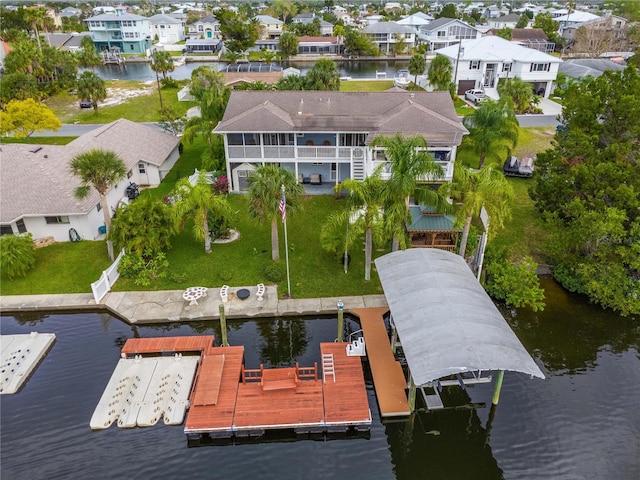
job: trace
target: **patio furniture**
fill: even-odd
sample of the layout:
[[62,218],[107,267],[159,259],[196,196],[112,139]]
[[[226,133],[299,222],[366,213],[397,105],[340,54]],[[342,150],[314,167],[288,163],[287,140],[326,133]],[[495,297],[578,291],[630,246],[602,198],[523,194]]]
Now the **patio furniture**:
[[226,303],[228,300],[229,286],[227,285],[223,285],[220,290],[221,301],[222,299],[223,303]]
[[312,185],[319,185],[322,183],[322,179],[321,174],[313,173],[310,176],[310,182],[308,182]]
[[262,283],[261,283],[257,285],[257,289],[256,296],[258,301],[263,301],[263,297],[266,289],[264,284]]
[[241,300],[244,300],[248,298],[250,296],[250,292],[249,289],[243,288],[244,289],[240,289],[236,292],[236,296]]
[[190,302],[189,305],[198,305],[197,300],[203,297],[207,296],[207,287],[188,287],[183,294],[183,299]]

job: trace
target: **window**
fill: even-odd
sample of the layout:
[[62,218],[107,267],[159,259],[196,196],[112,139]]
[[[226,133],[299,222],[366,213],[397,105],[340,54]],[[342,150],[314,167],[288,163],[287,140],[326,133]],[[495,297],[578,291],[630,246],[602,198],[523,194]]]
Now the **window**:
[[131,178],[133,174],[132,170],[129,170],[127,174],[127,178],[129,179]]
[[12,228],[11,225],[0,225],[0,236],[9,234],[9,235],[14,233]]
[[445,37],[446,35],[446,31],[442,30],[443,31],[437,31],[437,37]]
[[138,170],[140,174],[145,174],[146,172],[146,165],[142,162],[138,164]]
[[23,219],[21,219],[16,222],[16,225],[19,233],[26,233],[27,231],[26,226]]
[[512,67],[512,63],[504,63],[503,66],[502,71],[505,72],[510,72]]
[[546,72],[550,70],[550,63],[532,63],[530,69],[531,72],[538,71],[544,71]]
[[473,60],[475,61],[470,61],[470,64],[469,69],[472,70],[479,70],[480,68],[480,61],[478,60]]
[[98,212],[102,210],[102,206],[100,202],[96,205],[96,207]]
[[45,216],[45,220],[47,224],[68,224],[70,223],[69,218],[68,216]]

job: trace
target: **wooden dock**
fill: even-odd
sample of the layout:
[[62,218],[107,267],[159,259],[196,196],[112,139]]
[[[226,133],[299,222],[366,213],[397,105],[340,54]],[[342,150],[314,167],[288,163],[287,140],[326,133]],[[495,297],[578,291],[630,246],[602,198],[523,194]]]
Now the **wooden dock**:
[[321,373],[317,364],[307,367],[297,365],[293,367],[266,369],[262,366],[258,369],[245,369],[242,365],[243,347],[215,347],[209,350],[202,363],[192,397],[191,407],[185,425],[185,433],[191,438],[205,437],[222,438],[264,435],[266,430],[289,430],[298,433],[341,432],[351,429],[368,431],[372,423],[360,357],[350,357],[346,355],[347,343],[322,343],[320,355],[331,357],[332,374],[327,374],[328,362]]
[[198,352],[206,352],[213,347],[214,341],[214,336],[211,335],[207,336],[162,337],[142,338],[133,338],[126,341],[121,351],[122,356],[156,353],[175,353]]
[[390,310],[386,307],[376,308],[350,309],[350,313],[358,316],[363,330],[368,358],[372,374],[381,417],[394,417],[410,415],[411,411],[409,407],[406,393],[407,381],[401,366],[392,353],[388,335],[384,322],[383,315]]

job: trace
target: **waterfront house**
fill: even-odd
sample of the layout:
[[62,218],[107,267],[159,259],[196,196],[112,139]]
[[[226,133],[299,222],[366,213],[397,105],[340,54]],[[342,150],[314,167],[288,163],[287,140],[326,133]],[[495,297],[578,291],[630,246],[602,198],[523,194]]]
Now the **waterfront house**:
[[337,37],[329,36],[314,37],[308,36],[303,36],[298,38],[299,42],[297,52],[298,55],[336,55],[342,53],[343,44]]
[[320,35],[323,36],[328,35],[332,35],[333,31],[333,25],[314,13],[302,13],[297,15],[292,18],[292,23],[298,23],[306,25],[313,23],[317,19],[320,25]]
[[500,29],[507,28],[512,29],[516,28],[516,25],[520,19],[521,15],[516,13],[506,15],[493,19],[489,20],[489,27],[493,29]]
[[157,42],[164,44],[175,44],[185,39],[185,30],[182,21],[172,16],[160,14],[149,17],[152,33],[155,40],[157,36]]
[[93,149],[112,150],[124,161],[128,175],[108,192],[107,199],[113,213],[123,197],[130,182],[143,186],[157,186],[175,164],[179,156],[179,138],[151,127],[124,119],[120,119],[84,134],[66,145],[6,144],[1,145],[0,164],[0,232],[4,234],[29,232],[36,238],[51,236],[58,242],[69,241],[69,229],[74,228],[82,238],[92,240],[99,236],[99,228],[104,222],[98,193],[93,189],[85,199],[77,199],[73,192],[80,184],[80,179],[71,173],[69,165],[72,158],[78,154]]
[[[511,31],[512,36],[510,41],[522,46],[538,50],[545,53],[552,53],[555,49],[555,43],[548,40],[547,36],[543,30],[539,28],[516,28]],[[492,35],[498,35],[498,29],[490,29],[486,34],[487,36]]]
[[92,37],[94,44],[99,51],[110,50],[117,48],[123,53],[129,53],[144,54],[150,47],[152,43],[152,35],[150,23],[148,18],[138,15],[126,13],[121,13],[117,14],[103,14],[91,17],[83,21],[87,24]]
[[556,78],[561,59],[531,48],[524,47],[492,34],[476,40],[470,40],[438,50],[438,54],[448,57],[454,66],[454,82],[457,86],[457,93],[461,94],[470,89],[497,89],[500,79],[518,77],[524,81],[532,84],[534,93],[548,98],[553,82]]
[[456,151],[467,131],[457,116],[450,95],[446,92],[411,92],[395,90],[384,92],[284,91],[232,91],[223,119],[213,131],[223,136],[225,152],[227,175],[230,180],[230,192],[242,192],[247,190],[248,178],[256,167],[268,163],[276,164],[293,171],[302,183],[315,183],[329,187],[348,179],[363,180],[382,165],[384,179],[389,179],[390,165],[382,148],[372,148],[370,144],[375,136],[401,134],[407,136],[421,135],[427,142],[429,151],[443,168],[445,176],[439,181],[449,181],[452,177]]
[[192,39],[220,39],[221,37],[219,20],[212,16],[206,16],[201,19],[191,24],[187,25],[188,36]]
[[421,27],[418,35],[420,40],[424,42],[428,42],[430,51],[437,50],[460,42],[460,41],[480,38],[482,34],[479,30],[466,23],[456,19],[442,17],[426,25]]
[[415,46],[416,40],[416,33],[414,29],[397,23],[392,21],[387,22],[379,22],[367,25],[363,31],[374,43],[383,54],[392,54],[397,52],[397,44],[404,40],[404,50],[409,51]]

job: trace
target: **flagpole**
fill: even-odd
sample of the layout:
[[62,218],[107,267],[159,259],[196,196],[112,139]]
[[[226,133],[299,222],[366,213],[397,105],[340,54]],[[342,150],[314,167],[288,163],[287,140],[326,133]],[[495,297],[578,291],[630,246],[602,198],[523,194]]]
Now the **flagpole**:
[[286,209],[285,188],[284,183],[281,188],[282,190],[282,217],[284,226],[285,248],[286,267],[287,279],[288,298],[291,298],[290,279],[289,259],[288,248],[287,226],[286,219]]

